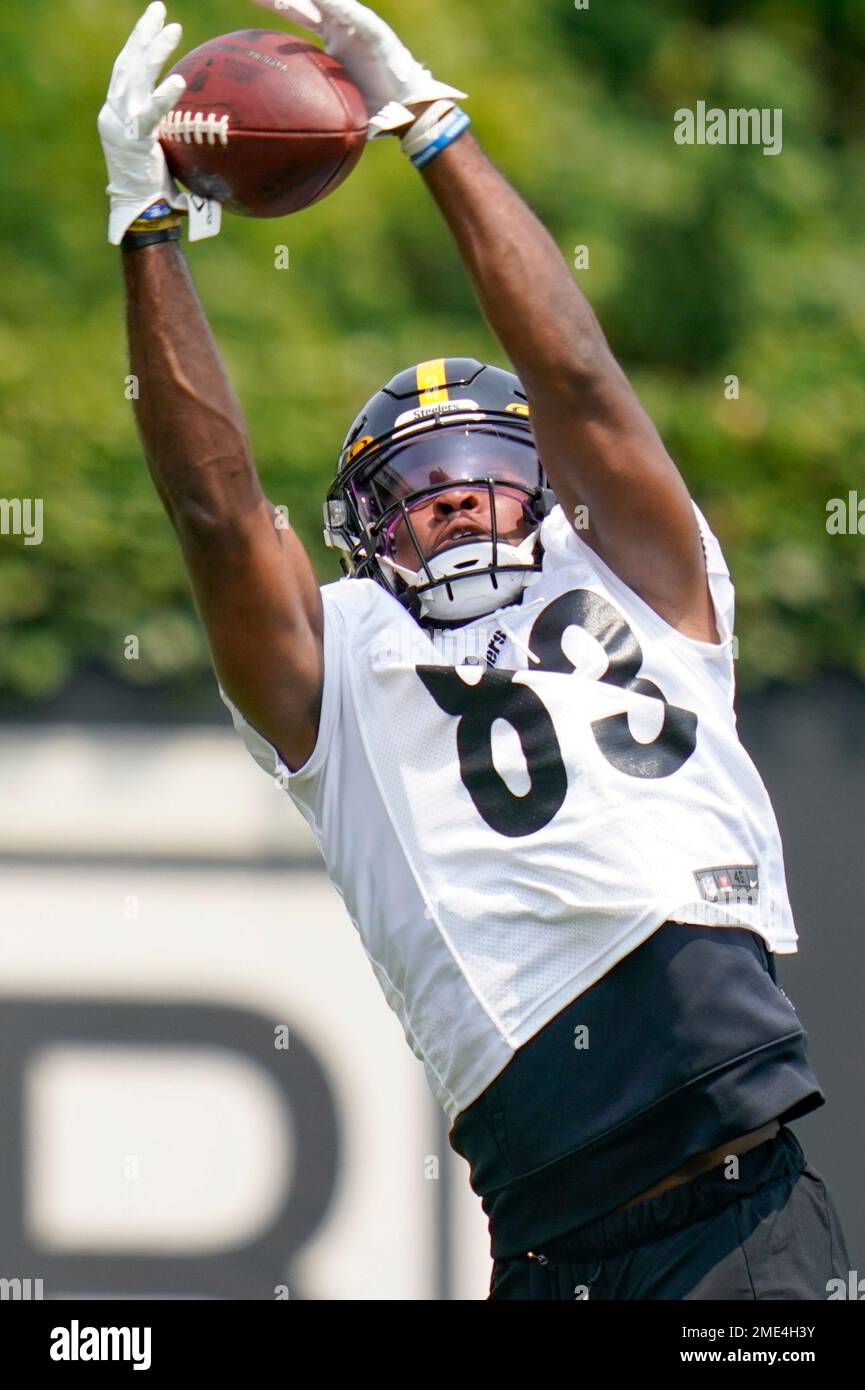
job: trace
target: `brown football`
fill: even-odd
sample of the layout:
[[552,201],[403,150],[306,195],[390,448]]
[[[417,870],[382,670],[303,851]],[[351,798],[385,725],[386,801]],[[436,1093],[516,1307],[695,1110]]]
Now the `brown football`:
[[229,211],[252,217],[276,217],[299,211],[331,193],[355,167],[366,145],[368,122],[365,101],[341,65],[318,48],[284,32],[248,28],[212,39],[183,56],[170,71],[186,78],[187,88],[160,125],[160,138],[171,173],[193,193],[219,201]]

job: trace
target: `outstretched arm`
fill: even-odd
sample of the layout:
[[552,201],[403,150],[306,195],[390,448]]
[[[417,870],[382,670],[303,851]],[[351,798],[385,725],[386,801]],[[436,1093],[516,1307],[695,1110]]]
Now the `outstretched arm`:
[[258,731],[277,747],[291,770],[299,768],[311,754],[316,740],[323,679],[323,625],[321,593],[301,542],[264,495],[252,459],[245,423],[177,244],[162,243],[123,254],[131,370],[139,380],[135,412],[152,478],[178,536],[219,679],[226,693]]
[[408,132],[409,150],[453,234],[488,321],[523,382],[531,405],[534,433],[554,493],[572,522],[577,504],[588,507],[589,525],[583,537],[615,571],[673,626],[693,638],[718,641],[698,525],[685,484],[612,355],[598,323],[553,240],[522,199],[486,157],[470,133],[443,130],[434,137],[439,151],[430,156],[427,131],[412,124],[438,98],[445,115],[449,98],[461,94],[435,81],[376,13],[356,0],[255,0],[310,29],[325,40],[326,51],[343,63],[366,97],[372,132]]
[[226,693],[258,731],[278,749],[291,770],[297,770],[311,755],[317,736],[323,681],[323,612],[320,592],[300,541],[265,498],[253,462],[244,420],[176,242],[175,209],[187,203],[168,172],[156,134],[158,121],[184,88],[183,78],[174,74],[156,86],[161,66],[180,40],[180,25],[165,25],[165,5],[154,0],[139,20],[117,60],[98,124],[110,176],[109,241],[122,244],[131,371],[137,379],[135,411],[153,481],[179,538],[198,607],[208,635],[215,669]]
[[488,159],[470,132],[465,132],[421,171],[454,237],[489,324],[520,377],[530,401],[535,438],[554,493],[570,519],[580,503],[588,507],[589,527],[580,534],[617,574],[674,627],[693,638],[718,642],[699,531],[686,485],[613,355],[597,320],[553,239],[522,199]]

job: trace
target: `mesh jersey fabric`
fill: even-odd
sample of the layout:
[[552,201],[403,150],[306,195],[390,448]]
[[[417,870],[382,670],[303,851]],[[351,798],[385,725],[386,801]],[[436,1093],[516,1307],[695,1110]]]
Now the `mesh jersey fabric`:
[[[695,504],[721,643],[699,642],[675,631],[604,564],[556,506],[542,524],[543,564],[517,602],[449,632],[424,632],[394,597],[372,581],[345,578],[323,586],[325,675],[319,734],[309,761],[294,773],[221,690],[236,727],[259,766],[280,781],[307,820],[375,973],[438,1100],[452,1120],[476,1099],[528,1040],[669,920],[749,928],[777,953],[797,950],[777,825],[763,782],[736,734],[732,651],[734,592],[719,544]],[[753,877],[747,894],[705,896],[716,866],[744,866]]]
[[455,1121],[449,1135],[450,1146],[470,1164],[470,1183],[488,1216],[493,1259],[515,1257],[599,1219],[695,1157],[777,1120],[786,1124],[826,1103],[807,1056],[807,1035],[791,1001],[777,983],[773,959],[760,936],[747,929],[666,923],[520,1048],[509,1065]]

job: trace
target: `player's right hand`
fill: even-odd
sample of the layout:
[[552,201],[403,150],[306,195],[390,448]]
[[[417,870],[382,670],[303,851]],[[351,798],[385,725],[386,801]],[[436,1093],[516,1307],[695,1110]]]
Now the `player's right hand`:
[[181,192],[171,176],[156,132],[160,121],[186,88],[184,77],[174,74],[155,87],[161,67],[180,41],[182,30],[180,23],[165,25],[166,9],[161,0],[155,0],[141,16],[115,62],[106,100],[96,122],[108,168],[110,205],[108,241],[118,245],[128,227],[148,206],[162,199],[178,210],[187,209],[188,195]]
[[257,4],[305,27],[324,39],[326,52],[342,64],[366,101],[369,118],[369,138],[404,131],[418,113],[413,109],[443,98],[464,98],[466,93],[439,81],[414,57],[392,29],[372,9],[356,0],[253,0]]

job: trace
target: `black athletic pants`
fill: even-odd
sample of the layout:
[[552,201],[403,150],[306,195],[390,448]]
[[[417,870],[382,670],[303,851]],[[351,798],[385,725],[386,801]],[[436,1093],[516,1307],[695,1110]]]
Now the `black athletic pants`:
[[850,1262],[836,1209],[819,1174],[809,1165],[793,1132],[784,1125],[772,1139],[738,1157],[738,1177],[727,1177],[724,1164],[627,1210],[618,1211],[539,1246],[531,1258],[527,1254],[494,1262],[489,1299],[562,1300],[826,1300],[830,1278],[848,1279]]

